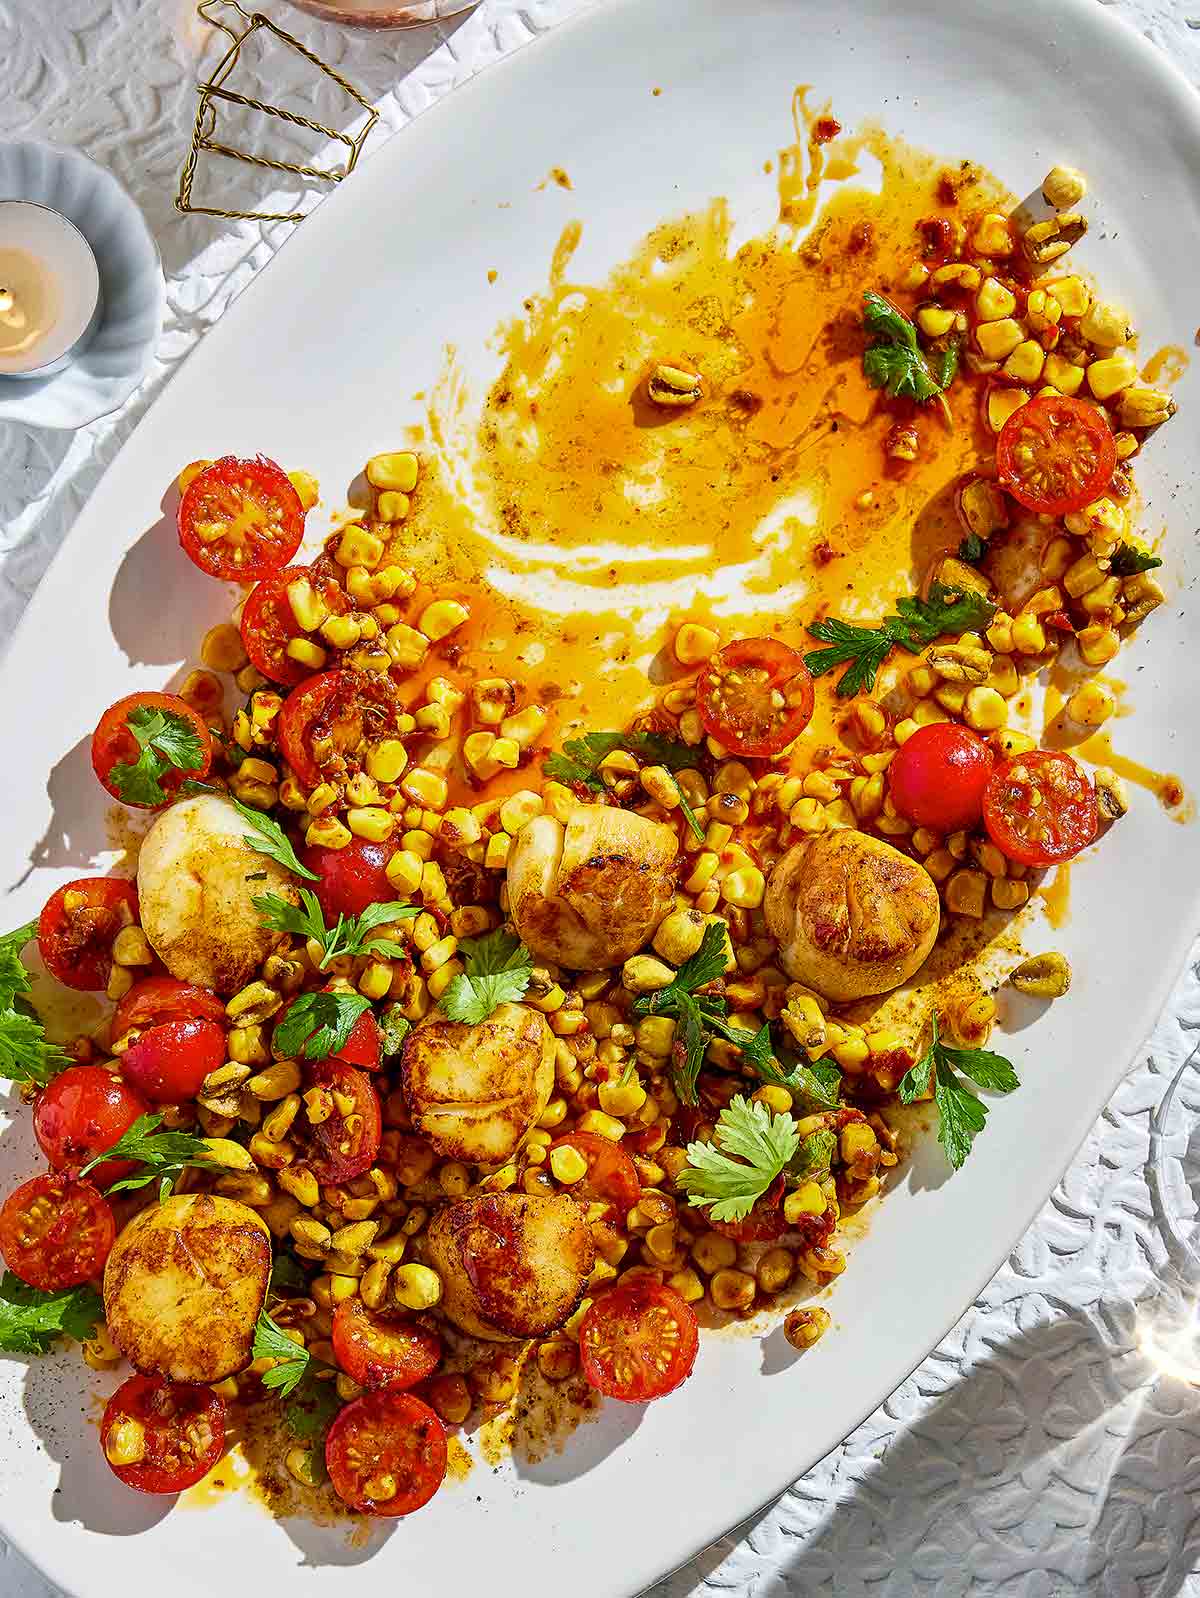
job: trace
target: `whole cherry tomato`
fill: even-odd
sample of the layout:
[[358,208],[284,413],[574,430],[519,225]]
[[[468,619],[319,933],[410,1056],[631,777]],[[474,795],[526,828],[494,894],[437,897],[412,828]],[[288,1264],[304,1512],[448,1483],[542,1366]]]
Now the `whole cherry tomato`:
[[982,813],[984,793],[995,765],[992,751],[973,731],[949,722],[923,725],[900,747],[887,772],[891,799],[900,815],[918,826],[945,835],[977,825]]
[[[33,1117],[35,1136],[51,1167],[57,1171],[76,1171],[109,1148],[151,1107],[143,1095],[104,1066],[82,1065],[68,1068],[52,1079],[35,1101]],[[108,1160],[89,1172],[89,1179],[101,1190],[136,1169],[136,1161]]]

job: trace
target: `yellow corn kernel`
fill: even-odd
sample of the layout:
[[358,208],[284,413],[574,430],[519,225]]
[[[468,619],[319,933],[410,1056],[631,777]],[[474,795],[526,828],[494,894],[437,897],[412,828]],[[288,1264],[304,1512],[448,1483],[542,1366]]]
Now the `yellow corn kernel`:
[[765,876],[756,868],[751,866],[729,873],[721,883],[721,897],[728,903],[736,907],[746,909],[756,909],[762,904],[765,892]]
[[929,875],[937,882],[945,880],[956,867],[957,861],[947,848],[939,847],[928,854],[923,862],[925,868]]
[[1029,396],[1024,388],[993,386],[988,392],[986,402],[986,411],[988,426],[994,432],[1000,432],[1008,420],[1027,400]]
[[963,718],[967,726],[978,732],[993,732],[1004,726],[1007,720],[1008,708],[1003,696],[991,686],[981,685],[970,689],[966,697],[963,710]]
[[434,703],[423,706],[416,711],[415,718],[418,729],[439,740],[449,737],[451,729],[451,714],[444,705]]
[[1028,734],[1014,729],[1005,729],[994,735],[992,741],[1004,760],[1029,752],[1036,747],[1036,740]]
[[521,790],[507,797],[500,805],[498,814],[500,823],[507,833],[516,834],[526,823],[542,813],[543,803],[541,796],[533,790]]
[[1114,350],[1132,339],[1133,331],[1126,313],[1117,307],[1105,302],[1093,301],[1081,316],[1079,323],[1079,336],[1102,349]]
[[1012,659],[1008,657],[998,657],[994,662],[985,685],[1007,698],[1015,696],[1020,690],[1020,679]]
[[556,1180],[565,1185],[570,1186],[581,1180],[587,1173],[588,1168],[586,1160],[575,1148],[565,1144],[552,1150],[549,1157],[550,1169]]
[[414,803],[438,812],[445,808],[448,795],[448,780],[438,772],[419,766],[413,768],[405,774],[400,783],[401,792]]
[[1013,242],[1007,219],[1002,213],[992,212],[983,215],[976,224],[971,237],[971,248],[977,255],[1002,258],[1012,254]]
[[975,336],[979,350],[987,360],[998,361],[1006,359],[1023,341],[1025,334],[1019,322],[1010,316],[979,324]]
[[371,569],[379,565],[385,550],[384,541],[359,523],[350,523],[344,529],[333,557],[342,567],[362,567]]
[[1114,629],[1096,623],[1081,630],[1076,636],[1076,644],[1082,659],[1089,665],[1098,667],[1107,664],[1118,653],[1120,646],[1120,637]]
[[300,1066],[293,1060],[280,1060],[274,1062],[262,1071],[250,1077],[245,1084],[247,1091],[254,1097],[263,1102],[272,1102],[280,1100],[297,1091],[301,1082]]
[[387,490],[379,493],[376,503],[376,515],[380,521],[390,524],[394,524],[406,518],[410,509],[410,500],[408,495],[399,491]]
[[793,1106],[792,1094],[788,1089],[777,1084],[766,1084],[755,1091],[752,1096],[753,1100],[765,1104],[774,1114],[790,1114]]
[[419,467],[418,457],[411,451],[381,453],[373,457],[367,462],[365,474],[369,483],[378,490],[397,492],[405,495],[411,494],[417,483]]
[[500,734],[502,738],[513,742],[523,749],[533,744],[542,733],[547,719],[547,711],[539,705],[531,704],[518,713],[507,716],[500,723]]
[[916,320],[921,329],[927,336],[935,338],[942,337],[951,331],[954,325],[954,311],[930,304],[921,306],[916,313]]
[[1138,623],[1166,601],[1166,594],[1160,583],[1148,573],[1139,573],[1126,578],[1123,585],[1123,595],[1127,608],[1127,622]]
[[420,885],[423,862],[412,850],[402,849],[392,855],[385,868],[385,872],[391,885],[401,897],[407,897],[416,892]]
[[1042,374],[1044,362],[1044,351],[1036,341],[1027,339],[1023,341],[1013,350],[1004,363],[1002,369],[1005,375],[1019,382],[1026,383],[1036,382]]
[[1073,693],[1067,703],[1067,713],[1079,726],[1098,727],[1113,714],[1115,704],[1112,694],[1099,683],[1090,682],[1082,685]]
[[947,908],[952,912],[978,918],[982,916],[988,889],[988,879],[984,872],[969,869],[955,870],[946,883],[945,898]]
[[1011,910],[1019,908],[1029,900],[1029,889],[1027,883],[1003,877],[992,878],[990,892],[993,905],[997,910]]
[[977,316],[981,322],[994,322],[1011,317],[1016,305],[1015,295],[995,277],[988,277],[982,283],[977,294],[975,304]]
[[696,856],[691,874],[684,884],[685,891],[691,894],[699,894],[710,882],[720,863],[720,856],[711,850],[707,850]]
[[1015,618],[1012,625],[1012,638],[1014,651],[1023,655],[1034,655],[1043,652],[1046,647],[1046,638],[1044,630],[1036,615],[1025,612]]
[[693,666],[702,664],[711,658],[719,646],[719,636],[712,628],[696,623],[686,622],[679,628],[673,641],[673,650],[677,661],[683,666]]
[[246,664],[247,657],[238,628],[230,623],[220,623],[209,629],[205,634],[201,644],[200,656],[204,665],[214,671],[234,673]]
[[1047,354],[1043,370],[1044,379],[1060,393],[1069,396],[1075,395],[1081,386],[1084,378],[1084,368],[1074,364],[1052,351]]
[[305,470],[294,470],[287,474],[305,512],[313,508],[319,497],[319,481]]
[[398,623],[387,630],[384,641],[388,654],[394,666],[401,670],[413,670],[424,660],[430,641],[425,634],[403,623]]
[[1039,288],[1029,292],[1026,307],[1026,314],[1031,327],[1038,333],[1045,333],[1056,327],[1062,316],[1062,307],[1052,294],[1048,293],[1045,289]]
[[422,611],[418,624],[421,632],[432,641],[436,642],[446,637],[467,621],[470,614],[468,607],[454,599],[440,599],[432,602]]
[[105,1456],[114,1467],[128,1467],[139,1463],[145,1458],[146,1448],[145,1430],[141,1422],[130,1416],[123,1416],[109,1428],[104,1440]]
[[961,715],[967,695],[967,687],[963,684],[944,683],[937,688],[933,696],[937,704],[954,715]]
[[391,1276],[391,1294],[396,1303],[402,1307],[417,1312],[433,1309],[440,1301],[442,1296],[442,1281],[437,1272],[426,1266],[414,1263],[398,1265]]
[[288,657],[313,670],[320,670],[326,662],[327,654],[324,648],[307,638],[295,637],[289,640],[285,651]]
[[[1166,391],[1144,386],[1130,386],[1121,392],[1118,404],[1118,415],[1123,428],[1148,428],[1160,425],[1174,415],[1177,409],[1176,402]],[[1119,439],[1117,452],[1121,454],[1121,443]],[[1137,440],[1131,440],[1135,448]]]
[[136,925],[121,928],[114,938],[111,947],[112,958],[118,965],[135,967],[152,964],[155,958],[154,954],[142,929]]
[[1131,355],[1120,353],[1090,363],[1086,371],[1088,385],[1093,395],[1100,401],[1108,399],[1134,383],[1138,375],[1137,363]]
[[489,838],[485,849],[484,864],[485,868],[491,870],[500,870],[505,868],[512,841],[511,837],[505,833],[499,833]]
[[346,824],[355,836],[369,841],[383,842],[391,835],[395,826],[395,818],[385,809],[375,806],[349,808],[346,814]]
[[[827,829],[840,829],[855,830],[857,826],[857,818],[851,805],[845,799],[837,799],[824,807]],[[937,719],[946,719],[939,711]]]
[[789,1225],[796,1225],[804,1216],[825,1214],[827,1206],[826,1197],[819,1184],[813,1180],[804,1183],[785,1198],[783,1209],[784,1217]]
[[312,820],[305,833],[306,843],[311,846],[338,849],[346,847],[352,841],[352,833],[334,816],[325,816]]

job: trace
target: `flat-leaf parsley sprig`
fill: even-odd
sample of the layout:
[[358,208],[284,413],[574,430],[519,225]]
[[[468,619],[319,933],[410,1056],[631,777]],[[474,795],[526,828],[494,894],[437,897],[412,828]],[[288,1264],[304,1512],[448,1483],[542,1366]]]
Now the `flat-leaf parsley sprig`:
[[714,1221],[735,1222],[743,1220],[789,1166],[801,1143],[796,1123],[790,1114],[773,1112],[764,1104],[738,1095],[720,1111],[711,1143],[693,1142],[687,1146],[687,1164],[678,1172],[677,1185],[687,1193],[689,1206],[706,1208]]
[[844,664],[849,667],[836,684],[838,696],[848,697],[873,688],[877,673],[896,646],[914,654],[942,635],[977,630],[990,624],[996,608],[985,596],[974,591],[952,589],[935,580],[928,599],[906,596],[896,600],[895,613],[873,628],[828,617],[809,625],[808,633],[829,647],[809,652],[804,659],[809,670],[815,677]]
[[30,1006],[27,996],[31,988],[30,976],[20,959],[21,951],[36,937],[37,923],[31,922],[0,938],[0,1078],[38,1088],[45,1087],[52,1078],[75,1061],[60,1045],[46,1041],[44,1025]]
[[293,1001],[276,1025],[273,1036],[273,1046],[283,1057],[297,1059],[301,1057],[316,1061],[338,1054],[346,1045],[356,1022],[370,1007],[370,1001],[363,995],[350,992],[323,991],[303,994]]
[[267,926],[317,942],[324,949],[318,968],[325,971],[338,956],[375,954],[390,958],[406,958],[408,950],[393,939],[375,935],[379,927],[420,915],[420,907],[396,901],[369,905],[358,917],[339,914],[334,928],[327,928],[319,901],[312,889],[302,888],[300,892],[301,904],[297,906],[275,894],[258,895],[252,901]]
[[562,753],[551,754],[545,761],[543,769],[546,776],[569,785],[581,785],[600,793],[606,788],[600,768],[604,758],[618,750],[629,751],[647,764],[663,766],[670,775],[677,793],[681,810],[693,835],[700,839],[704,838],[704,831],[678,779],[677,772],[697,767],[698,752],[679,740],[662,734],[635,731],[621,732],[592,732],[566,741]]
[[164,1116],[158,1111],[138,1117],[120,1139],[81,1168],[79,1175],[84,1178],[98,1165],[113,1160],[137,1161],[141,1169],[113,1183],[107,1190],[108,1194],[137,1189],[158,1180],[160,1203],[168,1196],[185,1167],[221,1172],[228,1168],[214,1158],[206,1140],[184,1131],[159,1130]]
[[480,938],[463,940],[458,951],[464,960],[466,970],[455,975],[441,998],[442,1009],[451,1022],[476,1023],[486,1020],[501,1003],[519,1001],[528,989],[533,969],[532,955],[520,939],[502,927]]
[[863,354],[864,375],[872,387],[885,389],[891,397],[907,398],[920,404],[940,396],[952,382],[958,367],[958,345],[952,343],[941,349],[922,351],[915,324],[885,297],[871,289],[864,293],[863,328],[872,337]]
[[0,1351],[41,1355],[48,1352],[56,1338],[66,1335],[82,1342],[94,1335],[96,1325],[103,1320],[103,1303],[98,1293],[88,1284],[53,1292],[44,1292],[27,1285],[11,1273],[5,1272],[0,1283]]
[[118,762],[108,772],[108,779],[127,802],[152,807],[164,804],[169,796],[161,786],[161,779],[173,769],[181,771],[200,771],[205,764],[205,749],[192,723],[184,716],[172,711],[141,705],[130,710],[125,719],[126,725],[138,745],[139,753],[136,763]]
[[950,1047],[941,1041],[936,1012],[932,1021],[932,1036],[929,1049],[899,1082],[898,1091],[901,1102],[908,1103],[926,1096],[931,1088],[939,1117],[938,1138],[953,1169],[960,1168],[970,1152],[974,1139],[984,1127],[988,1112],[987,1105],[965,1086],[956,1071],[984,1089],[1006,1094],[1019,1087],[1019,1080],[1010,1061],[993,1051]]
[[266,1359],[274,1362],[260,1377],[263,1386],[270,1390],[277,1390],[282,1398],[289,1396],[305,1376],[312,1356],[304,1345],[291,1339],[264,1309],[260,1314],[256,1324],[252,1348],[253,1360]]

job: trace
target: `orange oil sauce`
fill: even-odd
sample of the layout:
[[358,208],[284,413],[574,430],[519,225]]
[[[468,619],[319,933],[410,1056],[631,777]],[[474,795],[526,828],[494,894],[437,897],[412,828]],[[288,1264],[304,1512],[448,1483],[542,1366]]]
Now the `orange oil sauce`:
[[1058,865],[1049,881],[1044,882],[1035,890],[1042,901],[1046,919],[1053,928],[1060,928],[1069,920],[1070,906],[1071,867],[1069,862]]

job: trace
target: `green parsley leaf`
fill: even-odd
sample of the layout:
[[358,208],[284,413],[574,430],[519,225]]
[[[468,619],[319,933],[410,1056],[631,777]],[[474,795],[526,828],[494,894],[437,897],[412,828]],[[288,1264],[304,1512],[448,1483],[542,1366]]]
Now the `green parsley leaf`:
[[0,938],[0,1009],[9,1009],[17,996],[28,992],[31,986],[29,974],[20,959],[21,951],[37,936],[37,921],[32,921]]
[[408,950],[391,938],[371,936],[379,926],[420,915],[420,907],[394,901],[370,905],[358,916],[346,916],[340,913],[334,928],[327,929],[320,903],[311,889],[302,888],[300,892],[301,904],[297,906],[275,894],[258,895],[252,901],[266,926],[321,943],[324,951],[318,968],[324,970],[341,955],[378,954],[388,958],[405,958]]
[[788,1164],[787,1171],[789,1176],[799,1179],[813,1179],[829,1175],[838,1140],[836,1134],[826,1128],[808,1135],[801,1140],[795,1156]]
[[482,937],[461,941],[458,953],[465,958],[465,971],[454,977],[442,997],[442,1008],[451,1021],[474,1024],[486,1020],[501,1003],[519,1001],[528,989],[533,967],[532,955],[520,939],[502,927]]
[[832,1111],[839,1108],[842,1079],[840,1069],[830,1061],[803,1061],[781,1053],[777,1063],[773,1061],[766,1065],[759,1063],[757,1067],[765,1080],[787,1087],[811,1109]]
[[1163,563],[1160,558],[1127,542],[1121,542],[1110,559],[1110,570],[1113,575],[1124,577],[1161,567]]
[[173,768],[181,771],[198,770],[204,765],[204,747],[191,722],[176,712],[141,705],[132,709],[126,716],[126,725],[138,744],[140,753],[136,764],[122,762],[112,765],[107,778],[127,802],[156,807],[166,802],[169,796],[161,786],[161,778]]
[[657,1013],[673,1016],[679,1024],[672,1053],[675,1088],[683,1103],[696,1104],[696,1082],[712,1035],[717,1031],[740,1047],[762,1047],[755,1040],[763,1034],[736,1033],[723,1022],[724,1000],[711,996],[696,1000],[697,992],[724,975],[728,932],[723,922],[713,922],[706,925],[699,948],[678,970],[674,979],[667,987],[641,996],[634,1002],[633,1011],[638,1017]]
[[961,540],[958,550],[958,557],[965,562],[974,565],[978,564],[986,555],[988,546],[987,542],[976,534],[970,533]]
[[927,1094],[932,1080],[934,1102],[939,1114],[939,1139],[954,1170],[960,1168],[970,1151],[974,1138],[984,1127],[988,1112],[986,1105],[955,1076],[956,1069],[987,1090],[1008,1094],[1020,1085],[1010,1061],[992,1051],[953,1048],[941,1042],[937,1013],[933,1015],[931,1044],[924,1056],[907,1072],[898,1085],[898,1093],[902,1102],[909,1103]]
[[957,370],[958,352],[956,344],[927,356],[922,353],[915,324],[886,298],[872,289],[864,292],[863,327],[872,338],[863,355],[863,370],[869,384],[876,388],[885,388],[890,395],[923,403],[935,397],[948,387]]
[[284,1057],[320,1060],[336,1054],[344,1047],[357,1020],[370,1006],[370,1001],[362,994],[339,992],[305,993],[294,1000],[275,1027],[273,1042]]
[[280,826],[268,815],[249,806],[210,784],[187,779],[180,787],[181,797],[191,797],[203,794],[219,793],[228,800],[253,830],[245,839],[251,849],[274,860],[293,874],[311,881],[320,880],[318,875],[303,866],[296,855],[293,847]]
[[270,1359],[278,1362],[265,1371],[260,1378],[263,1386],[270,1390],[278,1390],[282,1398],[291,1395],[305,1375],[311,1357],[306,1348],[290,1339],[264,1309],[256,1322],[252,1351],[252,1359]]
[[290,1391],[283,1412],[286,1425],[297,1441],[315,1446],[322,1443],[329,1426],[342,1406],[333,1380],[320,1379],[310,1365]]
[[96,1326],[103,1318],[103,1304],[99,1295],[87,1284],[55,1292],[43,1292],[27,1285],[11,1273],[5,1272],[0,1282],[0,1349],[13,1353],[46,1354],[57,1337],[66,1335],[82,1341],[92,1336]]
[[989,625],[996,608],[986,597],[972,590],[956,590],[934,581],[928,600],[908,595],[897,600],[895,613],[874,628],[827,617],[807,627],[810,634],[830,647],[808,653],[804,659],[814,677],[848,662],[848,668],[837,684],[838,696],[849,697],[872,688],[878,671],[895,646],[914,654],[943,634],[978,630]]
[[37,923],[31,922],[0,938],[0,1078],[43,1087],[63,1069],[74,1062],[60,1045],[46,1041],[44,1027],[26,997],[31,988],[29,973],[20,959],[21,950],[36,937]]
[[631,732],[594,732],[565,742],[563,754],[551,754],[544,763],[544,772],[550,778],[568,784],[581,784],[599,793],[605,787],[599,768],[605,758],[617,750],[625,750],[638,756],[647,764],[662,765],[672,772],[696,767],[697,751],[677,740],[660,734]]
[[305,1290],[308,1284],[308,1279],[294,1257],[283,1253],[277,1253],[273,1257],[269,1286],[269,1290],[277,1295],[289,1292],[297,1292]]
[[401,1004],[397,1001],[385,1006],[379,1018],[381,1054],[385,1057],[391,1057],[399,1054],[412,1027],[412,1022],[402,1013]]
[[189,1133],[174,1131],[158,1131],[163,1119],[161,1111],[139,1116],[120,1139],[81,1168],[79,1175],[84,1177],[95,1167],[103,1162],[120,1159],[138,1162],[143,1168],[113,1183],[106,1191],[110,1195],[117,1192],[138,1189],[155,1181],[159,1182],[159,1203],[167,1196],[184,1168],[190,1166],[205,1170],[222,1171],[226,1168],[213,1159],[206,1141]]
[[676,774],[672,771],[671,776],[678,795],[680,808],[691,831],[698,840],[703,841],[705,834],[705,830],[701,825]]
[[711,1143],[692,1142],[687,1149],[687,1163],[679,1172],[676,1185],[687,1193],[689,1205],[708,1208],[712,1220],[737,1222],[745,1218],[795,1156],[800,1139],[792,1116],[772,1113],[765,1104],[738,1096],[721,1110]]

